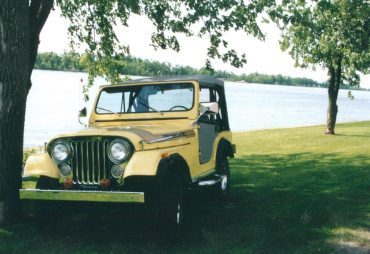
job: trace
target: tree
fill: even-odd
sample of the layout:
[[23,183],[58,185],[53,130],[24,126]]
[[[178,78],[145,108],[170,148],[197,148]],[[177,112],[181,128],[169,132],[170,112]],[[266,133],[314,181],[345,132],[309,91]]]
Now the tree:
[[234,0],[215,0],[207,2],[194,0],[176,0],[172,1],[154,0],[141,0],[135,1],[113,0],[41,0],[2,0],[0,8],[0,181],[0,223],[8,222],[17,217],[19,209],[19,191],[23,146],[23,135],[26,101],[28,92],[31,87],[30,77],[36,60],[39,42],[39,36],[51,10],[56,6],[60,8],[63,16],[67,17],[71,22],[69,30],[72,40],[70,45],[74,48],[84,44],[88,55],[84,60],[89,64],[90,84],[95,76],[102,75],[107,77],[114,82],[119,80],[119,73],[115,67],[118,58],[129,54],[129,47],[122,44],[118,39],[116,32],[119,24],[126,26],[131,13],[147,16],[157,29],[152,35],[152,46],[164,49],[180,50],[180,45],[176,36],[181,33],[190,36],[195,35],[209,38],[207,67],[211,69],[210,59],[217,58],[229,63],[236,67],[240,67],[246,62],[245,55],[238,55],[236,51],[228,48],[228,42],[223,36],[228,30],[242,30],[259,38],[264,38],[256,22],[257,16],[263,10],[265,6],[271,4],[271,0],[257,0],[246,3]]
[[0,7],[0,224],[6,222],[10,217],[17,218],[19,215],[19,195],[18,190],[20,186],[20,180],[22,164],[23,146],[23,137],[26,102],[28,92],[31,86],[30,78],[37,53],[40,32],[48,16],[53,5],[53,1],[49,0],[40,1],[16,0],[2,0]]
[[296,65],[302,68],[320,66],[326,68],[329,76],[328,95],[329,100],[327,112],[327,125],[326,134],[335,134],[335,126],[338,112],[337,99],[340,86],[345,82],[351,86],[358,86],[360,81],[359,76],[360,72],[369,73],[370,55],[369,48],[370,6],[367,0],[324,0],[308,1],[304,0],[288,1],[283,0],[281,4],[271,12],[272,19],[277,22],[282,31],[281,50],[288,50],[294,60]]

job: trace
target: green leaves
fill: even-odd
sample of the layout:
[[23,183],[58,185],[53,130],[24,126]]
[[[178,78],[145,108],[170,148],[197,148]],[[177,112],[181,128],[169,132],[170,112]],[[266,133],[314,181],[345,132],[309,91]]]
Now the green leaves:
[[256,19],[266,7],[273,4],[274,0],[257,0],[248,2],[232,0],[212,0],[208,1],[190,0],[176,0],[172,1],[156,0],[72,0],[56,0],[62,11],[62,15],[72,21],[69,30],[72,48],[84,46],[91,57],[88,62],[90,64],[89,73],[91,77],[90,82],[97,75],[105,75],[108,79],[117,81],[119,75],[114,71],[115,65],[114,60],[117,56],[128,55],[130,50],[117,37],[117,28],[119,24],[126,26],[131,13],[147,16],[157,30],[151,36],[153,48],[169,49],[177,51],[181,49],[177,37],[180,33],[189,36],[196,35],[200,37],[205,37],[209,39],[208,58],[205,64],[208,69],[212,71],[211,59],[220,59],[236,67],[240,67],[246,63],[245,55],[240,55],[233,49],[228,48],[229,44],[224,35],[228,30],[242,30],[261,39],[265,38],[257,25]]
[[270,12],[271,18],[277,22],[282,31],[282,38],[280,44],[283,51],[287,50],[296,62],[296,65],[305,68],[320,65],[326,68],[332,66],[336,69],[338,61],[341,61],[342,76],[343,80],[349,84],[355,86],[359,84],[359,72],[369,73],[370,57],[369,46],[370,6],[367,1],[353,0],[335,0],[331,1],[327,0],[307,1],[300,0],[298,1],[284,1],[276,8]]

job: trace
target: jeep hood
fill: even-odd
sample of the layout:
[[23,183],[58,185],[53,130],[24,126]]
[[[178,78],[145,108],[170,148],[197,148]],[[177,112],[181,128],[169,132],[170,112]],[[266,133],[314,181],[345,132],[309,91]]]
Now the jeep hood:
[[157,125],[136,125],[121,127],[113,126],[94,128],[89,128],[76,132],[57,136],[52,140],[63,138],[83,137],[102,136],[114,136],[126,138],[135,146],[135,150],[143,150],[157,148],[164,148],[170,146],[183,145],[189,142],[188,138],[196,136],[192,126],[187,127],[182,125],[181,126],[172,124],[159,124]]

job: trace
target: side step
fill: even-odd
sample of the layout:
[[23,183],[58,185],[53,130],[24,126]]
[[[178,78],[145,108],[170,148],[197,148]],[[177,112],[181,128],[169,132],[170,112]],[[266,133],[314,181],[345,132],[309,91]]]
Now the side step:
[[202,180],[198,182],[198,186],[202,186],[200,187],[207,186],[211,186],[216,184],[222,181],[222,179],[226,176],[215,174],[209,177],[207,177],[207,179]]

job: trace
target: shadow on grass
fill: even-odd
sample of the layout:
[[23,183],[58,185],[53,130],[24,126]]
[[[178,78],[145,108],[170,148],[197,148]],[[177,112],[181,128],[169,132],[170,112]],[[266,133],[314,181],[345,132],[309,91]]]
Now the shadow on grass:
[[346,134],[339,134],[341,133],[337,134],[339,133],[335,134],[337,136],[348,137],[352,137],[365,138],[369,138],[370,136],[370,135],[363,135],[349,134],[350,135]]
[[325,253],[336,250],[336,246],[327,243],[332,238],[331,229],[343,227],[354,228],[359,227],[370,229],[370,223],[367,216],[370,211],[370,184],[369,180],[370,166],[368,157],[354,157],[344,159],[334,154],[319,155],[315,154],[301,153],[287,156],[267,155],[240,157],[231,161],[232,173],[232,199],[226,204],[220,204],[210,199],[207,191],[197,190],[188,196],[185,223],[182,232],[170,235],[157,223],[152,223],[151,216],[143,209],[130,208],[122,209],[108,205],[101,208],[80,206],[77,213],[67,213],[62,220],[57,222],[54,230],[42,235],[35,229],[36,225],[32,221],[6,230],[0,236],[5,241],[1,248],[8,253],[157,253],[161,252],[182,253],[228,253],[233,252],[248,253]]

